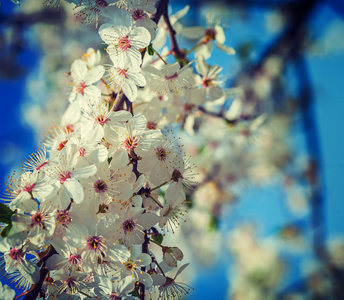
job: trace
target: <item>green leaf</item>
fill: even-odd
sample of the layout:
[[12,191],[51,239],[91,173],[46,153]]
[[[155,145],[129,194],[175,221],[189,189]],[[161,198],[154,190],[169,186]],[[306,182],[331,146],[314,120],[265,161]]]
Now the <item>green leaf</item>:
[[153,241],[161,245],[161,244],[163,241],[163,235],[159,233],[156,235],[152,235],[152,237]]
[[1,232],[1,237],[5,238],[9,233],[12,227],[12,224],[10,224],[6,226]]
[[0,221],[1,223],[10,224],[11,222],[11,216],[15,213],[10,209],[5,205],[6,204],[1,203],[0,204]]
[[218,228],[218,223],[219,221],[214,215],[210,221],[208,230],[211,232],[213,232],[217,230]]
[[147,47],[147,51],[150,56],[154,55],[154,50],[152,44],[151,44]]

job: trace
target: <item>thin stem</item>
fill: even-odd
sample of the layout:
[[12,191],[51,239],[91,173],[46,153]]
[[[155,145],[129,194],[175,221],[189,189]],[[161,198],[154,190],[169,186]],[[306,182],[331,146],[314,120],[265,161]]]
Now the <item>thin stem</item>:
[[161,208],[163,208],[163,207],[158,201],[154,199],[155,198],[150,195],[149,197]]
[[158,267],[164,277],[166,277],[166,276],[163,271],[162,269],[156,260],[155,258],[154,261],[154,262]]
[[78,292],[84,295],[89,298],[93,298],[84,292],[80,291]]
[[167,65],[167,63],[157,51],[153,48],[154,53],[158,56],[160,60],[162,60],[165,65]]
[[151,189],[150,191],[153,191],[159,188],[168,183],[169,182],[165,182]]
[[163,248],[163,246],[151,239],[148,241],[152,242],[162,248]]
[[[172,54],[172,51],[167,51],[169,52],[163,55],[160,56],[163,58],[165,58]],[[151,65],[158,61],[160,59],[158,58],[153,60],[149,63]]]
[[194,47],[193,47],[189,50],[185,52],[186,55],[192,52],[202,45],[202,42],[197,43]]

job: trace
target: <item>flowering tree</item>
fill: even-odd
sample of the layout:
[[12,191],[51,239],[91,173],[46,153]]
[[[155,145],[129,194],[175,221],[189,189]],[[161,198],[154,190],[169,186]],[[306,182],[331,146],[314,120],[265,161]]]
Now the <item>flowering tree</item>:
[[[209,58],[213,42],[228,54],[233,54],[234,50],[223,44],[225,37],[222,29],[217,23],[206,29],[203,39],[191,50],[197,50],[197,61],[189,61],[184,50],[179,49],[167,10],[169,0],[155,1],[77,1],[72,1],[78,10],[76,15],[82,17],[82,22],[97,28],[101,38],[107,46],[108,63],[100,65],[101,52],[90,47],[82,58],[74,61],[68,74],[68,107],[62,117],[60,125],[52,130],[40,148],[23,165],[20,176],[13,175],[8,184],[5,204],[1,204],[1,221],[4,225],[1,232],[0,250],[3,254],[6,272],[24,291],[25,299],[47,298],[52,299],[75,299],[84,298],[111,299],[143,299],[156,292],[162,299],[179,298],[191,289],[175,279],[189,264],[178,266],[178,262],[183,260],[183,252],[164,238],[166,232],[172,231],[179,226],[187,207],[185,188],[194,187],[194,167],[184,152],[183,147],[172,131],[173,123],[181,116],[179,111],[163,113],[168,103],[180,102],[184,111],[193,110],[206,101],[216,100],[224,95],[216,78],[221,70],[218,66],[209,66],[204,59]],[[161,43],[169,32],[171,40],[171,48],[165,56],[172,54],[177,62],[168,64],[155,48],[155,43]],[[59,1],[45,1],[48,6],[60,7]],[[142,112],[134,109],[135,103],[145,106]],[[178,267],[178,271],[172,277],[168,272]],[[191,66],[196,63],[196,73]],[[4,297],[12,298],[12,292]],[[153,61],[154,53],[159,57]],[[154,252],[151,245],[156,245]]]
[[[24,162],[20,175],[14,174],[10,179],[0,209],[1,235],[0,250],[3,254],[3,269],[20,290],[16,298],[33,299],[146,299],[150,298],[179,299],[190,291],[185,274],[198,262],[209,264],[214,262],[219,248],[227,249],[234,261],[230,269],[230,299],[288,299],[301,296],[297,288],[279,288],[287,269],[279,252],[271,244],[258,242],[255,230],[248,224],[237,224],[225,238],[219,227],[223,213],[229,207],[235,209],[242,193],[250,185],[260,186],[277,179],[283,183],[288,209],[297,217],[310,217],[312,225],[310,245],[320,268],[305,275],[309,287],[305,299],[325,299],[330,294],[336,299],[341,299],[341,278],[343,262],[341,252],[344,244],[338,242],[327,248],[322,230],[322,198],[316,162],[312,158],[319,156],[315,135],[313,131],[306,136],[310,156],[295,173],[295,166],[299,164],[287,142],[295,117],[301,112],[306,127],[314,128],[308,114],[311,94],[301,54],[306,38],[305,22],[315,7],[316,1],[304,0],[297,5],[278,1],[282,16],[290,20],[289,25],[254,63],[247,63],[249,45],[236,46],[242,65],[236,76],[228,80],[223,76],[225,63],[213,64],[219,52],[229,61],[235,52],[226,40],[224,23],[208,14],[206,27],[183,21],[192,11],[188,5],[171,15],[168,0],[70,1],[46,0],[47,10],[43,10],[41,3],[33,4],[27,0],[28,5],[21,8],[24,13],[37,4],[39,13],[27,13],[6,22],[16,24],[45,23],[40,32],[42,52],[49,58],[43,63],[49,66],[43,79],[59,91],[57,96],[49,90],[49,100],[42,112],[29,108],[25,116],[41,131],[54,118],[57,110],[62,116],[47,135],[42,145]],[[288,92],[283,75],[290,61],[297,66],[299,108]],[[279,238],[299,249],[302,234],[297,222],[289,221],[279,232]],[[5,284],[0,290],[0,299],[12,299],[16,294]],[[59,23],[58,30],[45,25],[54,22]],[[241,7],[241,2],[228,0],[231,5]],[[59,84],[64,80],[64,98]],[[56,61],[71,62],[68,66]],[[257,1],[246,1],[255,6]],[[273,5],[269,1],[261,5]]]

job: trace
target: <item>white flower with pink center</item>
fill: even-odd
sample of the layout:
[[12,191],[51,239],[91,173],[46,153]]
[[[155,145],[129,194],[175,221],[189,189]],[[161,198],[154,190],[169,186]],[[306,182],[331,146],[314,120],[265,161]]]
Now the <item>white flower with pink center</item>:
[[95,281],[99,286],[100,287],[99,292],[100,300],[116,300],[120,299],[133,300],[136,298],[130,296],[126,297],[134,288],[135,287],[134,282],[135,282],[135,278],[128,276],[123,279],[114,281],[111,281],[109,277],[107,276],[95,276]]
[[140,51],[139,50],[147,47],[151,40],[151,36],[148,30],[143,27],[133,27],[130,15],[125,10],[117,9],[112,17],[113,23],[107,23],[102,25],[99,30],[100,36],[105,43],[108,44],[107,51],[110,57],[115,64],[115,65],[119,62],[131,63],[138,66],[140,65],[142,60]]
[[235,50],[231,47],[224,45],[225,39],[226,39],[223,28],[220,24],[220,19],[215,19],[209,14],[207,14],[207,28],[199,27],[192,27],[184,28],[180,33],[184,36],[191,39],[200,39],[197,45],[196,52],[196,56],[204,56],[205,60],[209,58],[213,49],[213,42],[217,47],[217,48],[229,55],[235,55]]
[[[85,267],[96,268],[99,263],[104,261],[108,265],[112,265],[119,262],[124,261],[130,257],[130,251],[123,245],[114,244],[115,240],[114,235],[115,235],[114,228],[116,220],[115,216],[109,216],[105,215],[97,222],[94,220],[89,220],[85,227],[81,228],[75,233],[70,232],[67,236],[71,245],[82,249],[81,257],[84,262]],[[81,246],[80,243],[80,237],[81,239]]]
[[70,139],[70,143],[76,145],[77,150],[75,155],[78,162],[77,163],[81,165],[98,164],[105,161],[108,157],[108,152],[105,146],[91,141],[87,141],[79,137],[73,137]]
[[115,169],[105,161],[104,163],[98,165],[98,170],[96,174],[92,176],[88,179],[84,181],[87,184],[89,192],[89,196],[94,202],[97,198],[100,204],[101,203],[107,204],[114,199],[118,200],[121,199],[127,199],[131,197],[133,193],[133,184],[129,177],[132,174],[130,165],[122,169]]
[[106,8],[110,5],[118,1],[119,0],[83,0],[82,2],[83,6],[81,10],[75,14],[78,17],[82,18],[82,22],[85,23],[90,24],[95,22],[95,29],[96,27],[97,29],[99,21],[99,20],[103,19],[101,18],[106,12]]
[[101,98],[101,92],[99,88],[93,85],[95,83],[99,81],[103,75],[105,71],[104,66],[96,66],[89,70],[87,68],[87,63],[80,59],[76,59],[73,63],[71,67],[72,89],[69,99],[69,102],[78,101],[80,106],[87,103],[91,100],[96,100]]
[[50,257],[46,262],[46,267],[50,270],[48,271],[63,269],[71,270],[72,272],[79,271],[82,269],[82,264],[83,262],[81,256],[81,249],[76,248],[61,240],[62,247],[57,247],[54,249],[58,251],[58,254],[56,254]]
[[143,284],[148,288],[149,288],[153,285],[153,281],[151,277],[148,273],[142,271],[141,268],[144,267],[149,266],[149,265],[152,261],[151,257],[146,253],[140,253],[134,260],[130,259],[122,263],[122,266],[116,273],[123,278],[125,278],[129,276],[136,279],[136,281],[138,281]]
[[144,230],[148,230],[152,227],[158,222],[159,218],[156,214],[152,213],[143,213],[145,209],[138,207],[132,207],[124,214],[120,215],[120,218],[116,221],[117,233],[116,237],[123,240],[124,244],[130,247],[135,244],[142,244],[144,241]]
[[123,3],[121,3],[120,7],[126,9],[129,13],[131,17],[134,24],[138,27],[143,27],[147,29],[151,35],[151,38],[154,39],[155,37],[155,31],[157,27],[157,25],[154,21],[150,19],[150,16],[156,13],[156,8],[153,3],[148,2],[150,1],[134,0],[128,0]]
[[172,173],[179,159],[182,161],[181,146],[177,144],[177,140],[175,138],[171,140],[169,136],[165,135],[164,139],[161,140],[152,150],[148,151],[142,151],[138,150],[137,154],[143,158],[138,165],[138,171],[145,174],[152,183],[157,186],[165,182],[169,182],[171,179]]
[[109,141],[109,137],[113,131],[114,126],[115,127],[121,122],[128,120],[131,116],[129,112],[121,110],[117,112],[111,111],[110,112],[107,104],[98,102],[93,105],[94,106],[89,106],[88,110],[84,111],[81,129],[81,137],[85,140],[89,142],[95,142],[99,143],[104,137],[106,141]]
[[114,90],[118,92],[122,89],[127,98],[132,102],[136,100],[137,96],[137,87],[143,87],[147,84],[145,78],[141,72],[141,68],[137,65],[125,64],[125,61],[119,61],[113,66],[108,66],[107,69],[108,74],[106,76],[107,81],[110,86],[114,86]]
[[84,199],[84,194],[83,187],[79,181],[79,179],[86,179],[96,173],[97,169],[96,165],[79,166],[76,164],[75,153],[76,148],[72,147],[68,147],[66,152],[60,156],[56,163],[47,167],[47,171],[48,179],[51,183],[55,183],[58,189],[60,198],[60,203],[54,204],[59,208],[65,209],[70,203],[72,198],[74,203],[81,203]]
[[111,137],[109,141],[115,149],[115,151],[112,155],[113,159],[117,159],[120,158],[127,163],[129,162],[128,155],[130,156],[134,154],[136,149],[145,150],[150,150],[160,141],[161,135],[160,131],[156,130],[148,130],[147,126],[147,120],[144,115],[136,115],[130,118],[127,122],[121,124],[115,128],[114,127],[114,132],[111,133]]
[[[197,59],[196,64],[196,69],[202,77],[196,76],[196,80],[199,87],[198,88],[201,92],[200,98],[205,102],[206,99],[211,101],[218,99],[223,96],[223,91],[221,87],[222,81],[218,81],[218,75],[222,69],[218,65],[212,66],[208,65],[205,60],[203,56],[202,56]],[[195,102],[196,106],[203,103]]]
[[10,207],[17,207],[23,209],[25,209],[30,201],[34,201],[34,199],[39,202],[43,202],[45,198],[49,196],[54,191],[54,187],[50,184],[47,184],[45,180],[42,179],[39,175],[39,171],[35,170],[32,172],[26,172],[21,175],[21,181],[17,197],[14,199],[10,205]]
[[10,273],[18,271],[20,275],[17,276],[27,281],[29,284],[37,283],[39,279],[39,269],[37,265],[32,261],[26,258],[27,250],[27,240],[25,244],[23,239],[20,235],[16,234],[15,238],[4,238],[0,240],[0,252],[2,252],[4,260],[6,264],[5,269],[7,273]]
[[185,88],[190,88],[193,84],[194,80],[193,78],[194,76],[190,67],[191,62],[185,66],[181,68],[178,62],[172,64],[166,65],[159,70],[151,66],[145,67],[145,71],[149,72],[156,76],[156,81],[152,83],[153,88],[155,93],[159,95],[165,95],[170,92],[182,96]]
[[185,202],[186,198],[185,196],[184,189],[180,190],[180,186],[173,184],[171,184],[166,191],[165,197],[166,203],[160,211],[159,227],[164,231],[170,231],[174,232],[174,229],[180,225],[180,219],[183,219],[184,215],[187,211],[186,210]]

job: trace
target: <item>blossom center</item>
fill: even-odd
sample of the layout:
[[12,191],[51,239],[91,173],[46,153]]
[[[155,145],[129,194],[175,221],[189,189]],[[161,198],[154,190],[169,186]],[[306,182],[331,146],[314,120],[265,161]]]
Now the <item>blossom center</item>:
[[32,223],[31,226],[43,226],[44,228],[44,215],[40,212],[36,212],[31,218]]
[[62,171],[58,176],[58,178],[61,184],[63,184],[67,179],[71,178],[71,173],[68,171]]
[[77,84],[76,87],[76,92],[79,94],[84,95],[84,91],[86,87],[86,83],[85,82],[81,82]]
[[124,264],[125,269],[129,270],[127,271],[132,271],[134,268],[135,270],[134,265],[132,261],[129,261],[125,263]]
[[103,246],[102,239],[102,237],[94,236],[89,236],[87,239],[87,246],[89,250],[94,251],[100,250]]
[[100,193],[101,194],[107,191],[108,187],[108,186],[104,180],[97,180],[94,184],[94,188],[96,193]]
[[122,227],[123,229],[125,234],[129,233],[133,231],[135,229],[136,225],[134,221],[130,219],[127,220],[123,222]]
[[162,161],[166,160],[167,156],[167,153],[163,147],[158,147],[156,150],[155,155],[157,155],[158,160],[164,160]]
[[122,69],[118,68],[118,72],[117,70],[119,76],[124,77],[128,76],[127,75],[126,71],[128,71],[126,69]]
[[80,156],[84,157],[85,155],[85,151],[86,151],[82,146],[80,149],[79,147],[79,151],[78,149]]
[[98,115],[95,120],[96,125],[97,124],[101,124],[99,125],[104,126],[105,123],[109,120],[110,120],[110,119],[103,115]]
[[58,223],[64,225],[68,225],[70,223],[71,219],[70,214],[69,216],[69,211],[67,210],[61,210],[57,212],[57,216],[56,219]]
[[208,29],[206,29],[204,34],[205,36],[203,42],[203,43],[207,43],[212,40],[214,40],[216,35],[216,31],[214,29],[210,28]]
[[23,189],[24,193],[25,192],[31,193],[35,186],[35,183],[31,183],[33,184],[27,184]]
[[205,88],[206,88],[212,85],[212,79],[207,77],[206,77],[202,79],[202,87]]
[[121,50],[126,51],[130,48],[131,48],[130,42],[128,36],[125,36],[120,38],[118,44]]
[[71,254],[68,259],[68,263],[75,265],[79,264],[81,260],[81,256],[77,254]]
[[136,138],[131,136],[128,136],[123,143],[124,148],[128,151],[132,150],[136,148],[138,144],[138,142]]
[[74,132],[74,125],[72,124],[68,124],[64,127],[63,131],[67,134]]
[[10,255],[11,259],[16,260],[20,260],[23,256],[24,254],[22,250],[20,249],[12,248],[9,253],[9,257]]
[[143,10],[138,9],[134,11],[133,10],[132,17],[135,21],[136,21],[140,19],[141,19],[147,15],[142,11]]

